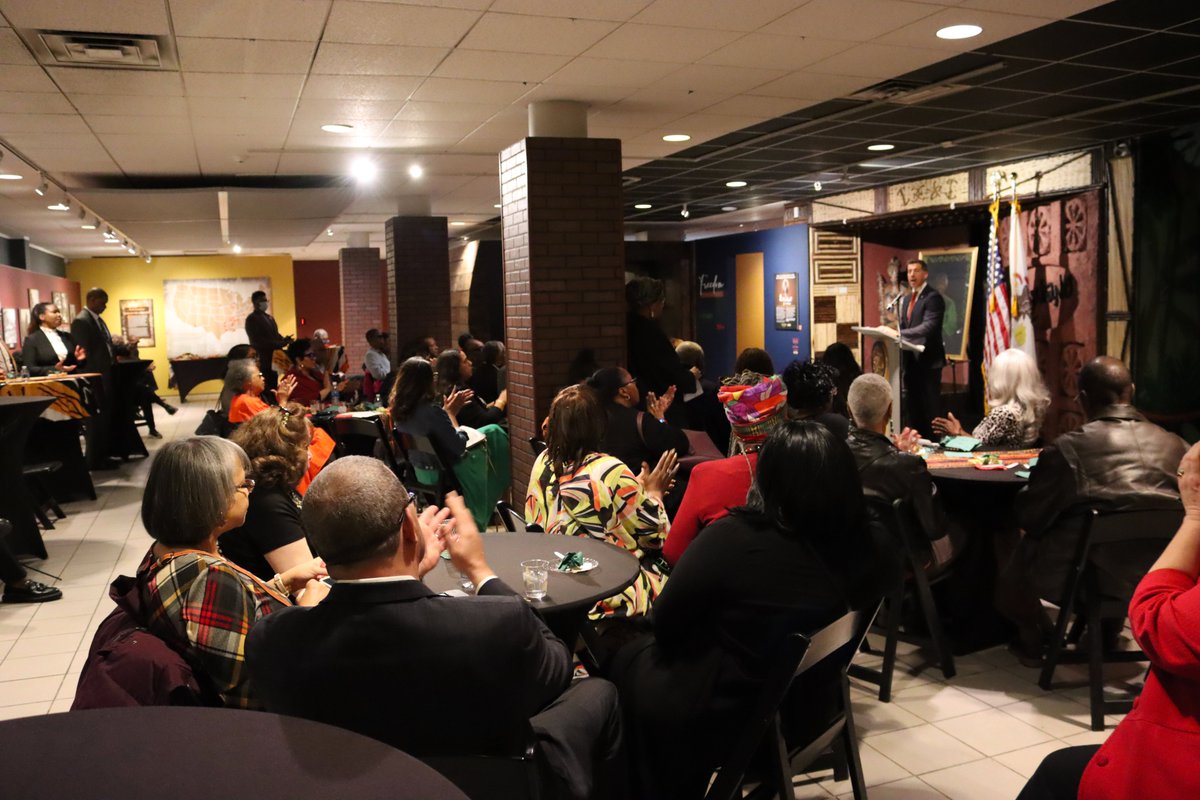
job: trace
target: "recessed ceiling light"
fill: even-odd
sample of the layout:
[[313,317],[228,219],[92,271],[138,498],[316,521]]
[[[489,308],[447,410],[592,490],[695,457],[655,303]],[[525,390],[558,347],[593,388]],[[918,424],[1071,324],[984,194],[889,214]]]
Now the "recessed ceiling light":
[[239,244],[233,244],[232,249],[233,253],[238,254],[242,253],[242,246]]
[[354,131],[354,126],[349,124],[339,123],[335,123],[331,124],[326,124],[321,126],[321,130],[330,133],[349,133]]
[[326,235],[331,237],[334,235],[334,231],[332,227],[326,229]]
[[725,186],[729,188],[741,188],[747,186],[747,182],[740,180],[735,180],[731,181],[727,181]]
[[54,204],[46,206],[49,210],[58,211],[70,211],[70,203],[68,199],[64,199]]
[[691,136],[687,134],[669,134],[662,137],[663,141],[668,142],[685,142],[690,140]]
[[738,210],[738,206],[724,206],[720,209],[725,212],[730,212]]
[[454,221],[450,223],[453,226],[466,226],[470,223],[463,221]]
[[891,144],[879,143],[881,144],[873,144],[868,146],[867,149],[870,151],[880,152],[893,150],[895,146]]
[[640,210],[648,210],[652,208],[652,204],[646,203],[639,203],[634,205],[634,208]]
[[408,169],[409,176],[414,179],[418,179],[422,177],[424,173],[423,168],[418,164],[413,164]]
[[12,173],[0,173],[0,180],[6,180],[11,181],[16,180],[20,180],[24,177],[20,175]]
[[498,203],[497,203],[493,205],[493,208],[499,209],[502,208],[502,204]]
[[85,218],[81,222],[81,229],[88,230],[95,230],[98,226],[98,220],[95,218]]
[[350,174],[360,183],[366,184],[374,181],[378,174],[378,167],[372,160],[364,156],[360,156],[353,161],[350,167]]
[[955,40],[971,38],[982,33],[982,27],[972,24],[961,24],[945,27],[940,29],[935,33],[938,38],[949,40]]

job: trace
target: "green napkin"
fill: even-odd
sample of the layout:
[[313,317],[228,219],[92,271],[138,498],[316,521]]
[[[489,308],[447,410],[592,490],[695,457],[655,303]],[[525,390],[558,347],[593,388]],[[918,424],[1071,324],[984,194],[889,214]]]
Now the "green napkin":
[[941,443],[944,448],[948,450],[966,451],[969,452],[979,448],[982,444],[981,440],[968,436],[949,436],[942,439]]
[[560,571],[569,571],[577,569],[583,566],[584,558],[582,552],[572,551],[565,554],[561,560],[557,568]]

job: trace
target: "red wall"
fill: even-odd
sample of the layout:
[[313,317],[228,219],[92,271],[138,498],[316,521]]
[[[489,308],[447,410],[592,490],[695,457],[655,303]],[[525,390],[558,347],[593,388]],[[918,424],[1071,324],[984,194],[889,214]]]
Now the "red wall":
[[[69,302],[75,305],[77,310],[82,308],[80,286],[78,282],[63,278],[0,265],[0,308],[30,308],[28,290],[32,288],[38,290],[41,302],[53,302],[52,292],[66,292]],[[68,309],[60,309],[69,327]],[[20,329],[21,342],[23,343],[25,331]]]
[[322,261],[293,261],[295,304],[298,336],[310,337],[313,331],[319,328],[327,330],[333,343],[344,344],[341,320],[341,291],[339,279],[339,262],[335,260]]

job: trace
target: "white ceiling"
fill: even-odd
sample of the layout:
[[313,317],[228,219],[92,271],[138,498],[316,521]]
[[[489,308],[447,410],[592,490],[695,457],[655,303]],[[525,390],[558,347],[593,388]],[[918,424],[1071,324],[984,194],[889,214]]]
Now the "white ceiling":
[[[1096,0],[1009,0],[1001,13],[991,0],[464,0],[388,2],[345,0],[0,0],[0,143],[17,151],[151,252],[163,254],[223,246],[213,235],[217,190],[230,183],[326,175],[334,188],[231,189],[230,231],[253,251],[289,252],[299,258],[333,258],[350,232],[368,231],[373,245],[382,245],[384,223],[405,195],[428,196],[433,212],[457,222],[480,223],[498,214],[497,152],[525,135],[527,106],[537,100],[566,99],[588,103],[590,136],[621,138],[626,169],[746,126],[863,88],[876,82],[1100,5]],[[175,43],[179,68],[162,71],[41,66],[13,29],[44,29],[161,35]],[[96,232],[80,231],[76,211],[55,214],[33,193],[35,174],[21,181],[0,182],[0,232],[31,237],[31,243],[73,258],[113,253]],[[379,181],[367,190],[337,183],[352,159],[368,151],[381,168]],[[954,43],[935,38],[936,29],[963,21],[983,25],[982,36]],[[319,126],[337,121],[356,125],[354,135],[324,134]],[[165,182],[205,191],[164,194],[143,187]],[[687,145],[663,143],[663,133],[691,133]],[[424,167],[424,178],[412,180],[406,172],[414,162]],[[256,209],[272,208],[270,223]]]

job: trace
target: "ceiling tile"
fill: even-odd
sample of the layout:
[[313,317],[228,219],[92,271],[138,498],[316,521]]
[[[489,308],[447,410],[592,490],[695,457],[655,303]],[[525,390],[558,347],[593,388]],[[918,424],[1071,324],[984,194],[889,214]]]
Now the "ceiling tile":
[[632,19],[634,23],[674,25],[723,31],[753,31],[774,22],[795,8],[797,0],[756,0],[752,3],[723,0],[656,0]]
[[396,116],[397,121],[484,121],[503,110],[505,106],[498,103],[449,103],[409,101]]
[[457,46],[467,49],[572,56],[582,53],[617,28],[617,23],[583,19],[494,13],[486,13]]
[[319,40],[332,0],[170,0],[170,10],[176,36],[193,37],[227,37],[236,34],[237,38],[312,41]]
[[531,87],[515,82],[486,81],[445,78],[428,78],[412,96],[413,100],[436,102],[441,101],[475,103],[499,102],[512,103],[526,93]]
[[177,37],[181,69],[190,72],[292,74],[306,74],[312,62],[315,44],[309,42]]
[[686,91],[703,90],[707,92],[737,94],[751,91],[756,87],[787,75],[785,70],[773,70],[715,66],[711,65],[694,64],[683,67],[664,78],[653,83],[652,86],[667,89],[674,88]]
[[[52,139],[52,146],[57,149],[69,149],[83,152],[89,150],[99,150],[102,146],[96,135],[89,131],[82,132],[56,132]],[[39,147],[47,142],[49,138],[44,133],[32,132],[9,133],[6,137],[14,147],[23,150]]]
[[681,115],[698,111],[730,97],[730,93],[697,92],[656,86],[651,86],[632,93],[622,100],[629,108],[639,108],[648,110],[673,111]]
[[903,47],[872,42],[852,47],[836,55],[813,64],[807,68],[809,72],[876,78],[886,78],[898,75],[942,59],[944,54],[932,49]]
[[495,0],[490,7],[490,11],[584,19],[627,21],[650,4],[650,0],[607,0],[599,3],[594,0],[556,0],[550,4],[543,0]]
[[468,10],[341,0],[335,4],[324,31],[323,40],[329,42],[445,47],[454,47],[481,16],[480,12]]
[[204,73],[190,72],[183,75],[186,94],[191,97],[278,98],[297,98],[305,84],[304,75],[241,75],[229,73]]
[[645,86],[668,75],[679,68],[679,64],[633,59],[616,59],[581,57],[575,59],[548,78],[547,83],[567,83],[571,84],[640,87]]
[[867,41],[932,15],[942,10],[939,6],[916,2],[903,2],[895,0],[812,0],[773,23],[769,28],[772,33],[787,34],[859,41]]
[[35,66],[37,63],[24,44],[11,28],[0,28],[0,64],[11,65],[20,65]]
[[75,114],[76,110],[71,105],[60,93],[35,93],[4,91],[0,91],[0,108],[7,113],[58,114]]
[[523,103],[541,100],[569,100],[585,103],[589,108],[598,109],[603,108],[629,95],[636,87],[617,85],[606,86],[594,84],[586,85],[552,80],[533,87],[522,99]]
[[686,63],[694,62],[727,45],[741,36],[738,32],[723,30],[708,30],[629,23],[621,27],[587,51],[586,55],[593,58],[632,59]]
[[799,109],[802,104],[793,99],[782,97],[761,96],[751,93],[736,96],[716,103],[704,109],[704,113],[731,115],[743,115],[757,117],[769,117],[778,116],[790,113]]
[[451,51],[447,48],[435,47],[400,47],[380,45],[332,43],[321,42],[313,67],[312,73],[334,75],[398,75],[421,76],[429,75]]
[[[1055,0],[1051,3],[1041,0],[1005,0],[1003,7],[1005,12],[1051,19],[1059,19],[1072,16],[1093,8],[1109,4],[1109,0]],[[961,0],[960,8],[976,10],[993,10],[998,7],[994,0]],[[1138,2],[1138,6],[1145,10],[1145,3]]]
[[86,173],[102,175],[120,174],[120,169],[110,156],[101,148],[85,150],[30,146],[23,149],[25,154],[53,174],[58,175],[65,173]]
[[142,116],[105,115],[89,115],[87,123],[96,134],[123,134],[146,133],[158,135],[184,136],[190,138],[192,134],[191,121],[185,116],[156,117]]
[[366,147],[389,125],[390,119],[379,119],[367,120],[363,119],[343,120],[346,124],[353,124],[354,132],[344,134],[330,133],[321,130],[321,125],[328,124],[330,120],[340,118],[321,115],[310,115],[295,117],[287,133],[290,142],[293,137],[316,141],[320,146],[332,148]]
[[145,70],[50,67],[48,72],[63,92],[70,95],[93,94],[163,96],[180,97],[184,94],[179,72]]
[[40,66],[28,66],[6,65],[0,68],[0,91],[13,92],[31,92],[58,93],[58,88],[46,74]]
[[115,33],[128,33],[132,31],[142,34],[169,35],[171,31],[166,12],[166,4],[160,0],[123,0],[119,3],[81,3],[76,0],[0,0],[0,10],[8,24],[17,29],[27,28]]
[[438,77],[528,82],[532,84],[540,82],[570,61],[568,56],[527,54],[468,50],[458,48],[451,52],[433,74]]
[[[680,118],[680,114],[676,112],[650,109],[641,104],[630,104],[616,103],[604,109],[588,115],[588,125],[590,130],[593,126],[602,126],[645,130],[665,126]],[[680,129],[675,132],[691,132]]]
[[221,97],[190,97],[186,101],[191,116],[195,118],[210,117],[220,117],[249,118],[276,120],[291,114],[296,105],[294,100],[289,98],[243,98]]
[[872,83],[872,79],[859,76],[820,74],[808,72],[797,72],[755,88],[754,94],[770,97],[790,98],[795,100],[818,101],[851,94]]
[[106,115],[159,116],[183,116],[187,114],[186,99],[179,97],[151,97],[136,95],[79,95],[73,98],[73,103],[85,117],[93,114]]
[[34,114],[0,113],[0,137],[20,133],[85,133],[90,129],[82,117],[76,114]]
[[303,98],[296,108],[295,118],[318,118],[328,122],[353,122],[357,120],[376,120],[393,118],[403,105],[402,100],[338,100],[311,98]]
[[417,77],[380,76],[368,75],[360,76],[338,75],[313,75],[308,78],[302,96],[306,99],[386,100],[406,100],[420,84],[422,79]]
[[1109,3],[1091,3],[1096,8],[1079,14],[1080,19],[1104,24],[1143,28],[1157,28],[1175,26],[1181,21],[1181,17],[1195,18],[1200,17],[1190,4],[1167,3],[1146,3],[1139,0],[1117,0]]
[[772,33],[752,33],[704,57],[700,63],[729,66],[795,70],[829,57],[852,47],[854,43],[840,40],[810,37],[776,35]]
[[273,146],[278,146],[288,134],[290,126],[290,119],[273,119],[269,120],[208,114],[192,116],[190,122],[199,147],[210,141],[219,142],[229,139],[236,139],[258,143],[269,143]]
[[1119,67],[1130,70],[1150,70],[1197,55],[1200,50],[1200,41],[1197,37],[1166,33],[1155,33],[1139,36],[1129,41],[1076,57],[1072,62],[1099,66]]

